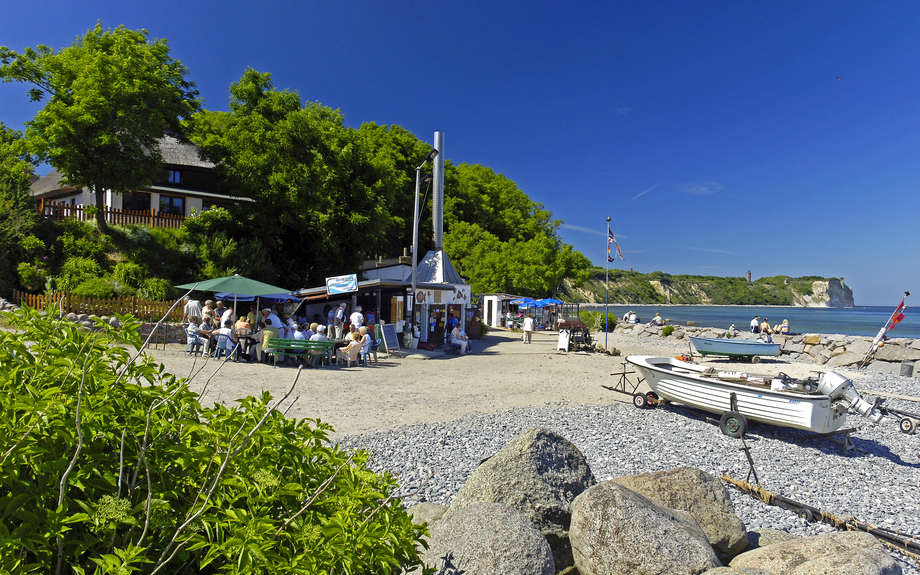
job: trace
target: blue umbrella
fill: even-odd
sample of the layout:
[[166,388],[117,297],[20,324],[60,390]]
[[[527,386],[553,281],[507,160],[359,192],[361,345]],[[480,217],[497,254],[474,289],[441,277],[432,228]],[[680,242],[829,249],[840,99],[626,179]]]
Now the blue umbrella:
[[533,298],[525,297],[523,297],[509,302],[509,305],[519,305],[526,304],[526,303],[534,301]]
[[563,302],[557,299],[551,298],[544,298],[546,299],[537,300],[540,302],[544,304],[554,305],[555,304],[562,304]]

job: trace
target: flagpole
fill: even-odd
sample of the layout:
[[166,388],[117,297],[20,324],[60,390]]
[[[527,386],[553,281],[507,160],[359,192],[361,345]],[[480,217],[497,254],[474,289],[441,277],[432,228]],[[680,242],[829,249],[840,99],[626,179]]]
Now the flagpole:
[[888,330],[893,327],[892,323],[895,319],[906,307],[905,305],[906,297],[910,295],[910,291],[905,291],[901,302],[893,312],[883,328],[882,327],[875,337],[871,346],[858,369],[862,369],[868,362],[875,353],[877,351],[879,342],[884,338]]
[[609,279],[610,241],[610,225],[611,217],[606,217],[608,233],[607,236],[607,257],[605,263],[605,349],[608,349],[609,317]]

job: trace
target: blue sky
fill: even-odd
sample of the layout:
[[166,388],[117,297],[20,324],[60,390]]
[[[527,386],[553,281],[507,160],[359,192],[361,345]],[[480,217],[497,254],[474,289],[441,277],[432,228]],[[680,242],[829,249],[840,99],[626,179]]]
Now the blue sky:
[[[101,20],[106,28],[124,25],[169,40],[173,56],[187,65],[208,109],[226,110],[229,85],[238,80],[247,66],[273,75],[276,87],[297,90],[303,99],[341,109],[349,126],[370,122],[400,125],[431,143],[434,131],[445,131],[445,155],[450,161],[483,164],[515,181],[522,190],[564,222],[560,237],[603,267],[607,216],[626,257],[615,268],[724,276],[818,275],[845,278],[859,305],[896,305],[905,289],[920,294],[920,240],[914,226],[920,209],[920,113],[919,3],[913,2],[479,2],[173,2],[38,1],[8,5],[0,22],[0,43],[16,50],[40,44],[63,48]],[[0,121],[19,130],[38,108],[28,103],[24,85],[0,84]]]

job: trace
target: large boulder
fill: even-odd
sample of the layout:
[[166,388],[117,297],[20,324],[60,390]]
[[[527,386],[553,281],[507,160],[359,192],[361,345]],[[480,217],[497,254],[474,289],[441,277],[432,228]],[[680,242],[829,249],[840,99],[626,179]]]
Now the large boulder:
[[643,495],[665,507],[688,512],[692,515],[704,532],[719,558],[724,561],[731,558],[745,550],[748,544],[747,532],[743,521],[736,515],[726,488],[718,478],[698,469],[687,467],[683,467],[665,471],[614,478],[614,482]]
[[443,505],[427,502],[421,502],[407,509],[407,513],[412,516],[414,524],[426,524],[430,527],[437,521],[441,519],[449,507]]
[[862,532],[839,532],[792,540],[756,549],[737,556],[730,564],[733,569],[757,568],[775,575],[811,575],[817,573],[824,575],[900,575],[902,570],[881,543],[870,534]]
[[721,565],[704,532],[690,514],[662,506],[646,497],[612,481],[607,481],[590,488],[576,498],[572,506],[572,516],[569,535],[576,567],[581,575],[641,575],[648,574],[695,575]]
[[437,567],[439,573],[474,575],[552,575],[555,571],[552,553],[546,540],[529,519],[517,511],[499,503],[480,503],[465,507],[436,522],[430,530],[429,547],[423,554],[422,558],[426,565]]
[[480,465],[458,492],[446,516],[475,503],[488,502],[501,503],[519,511],[529,518],[549,541],[559,571],[571,566],[573,562],[568,537],[571,502],[583,491],[596,483],[587,461],[575,445],[550,430],[534,427],[525,430],[497,453]]
[[756,530],[748,531],[748,550],[751,550],[783,542],[797,539],[798,538],[794,535],[784,531],[768,528],[763,528]]
[[887,344],[876,350],[874,357],[878,360],[889,362],[914,361],[920,360],[920,350],[911,349],[911,348],[898,345]]

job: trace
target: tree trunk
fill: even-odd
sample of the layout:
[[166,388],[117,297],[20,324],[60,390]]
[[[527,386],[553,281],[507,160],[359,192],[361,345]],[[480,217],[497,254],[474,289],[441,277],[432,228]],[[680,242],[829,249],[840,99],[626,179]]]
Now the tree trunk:
[[94,189],[96,200],[96,206],[97,210],[96,215],[96,221],[100,232],[107,235],[109,231],[105,216],[104,207],[105,207],[104,196],[104,189],[100,184],[95,184]]

